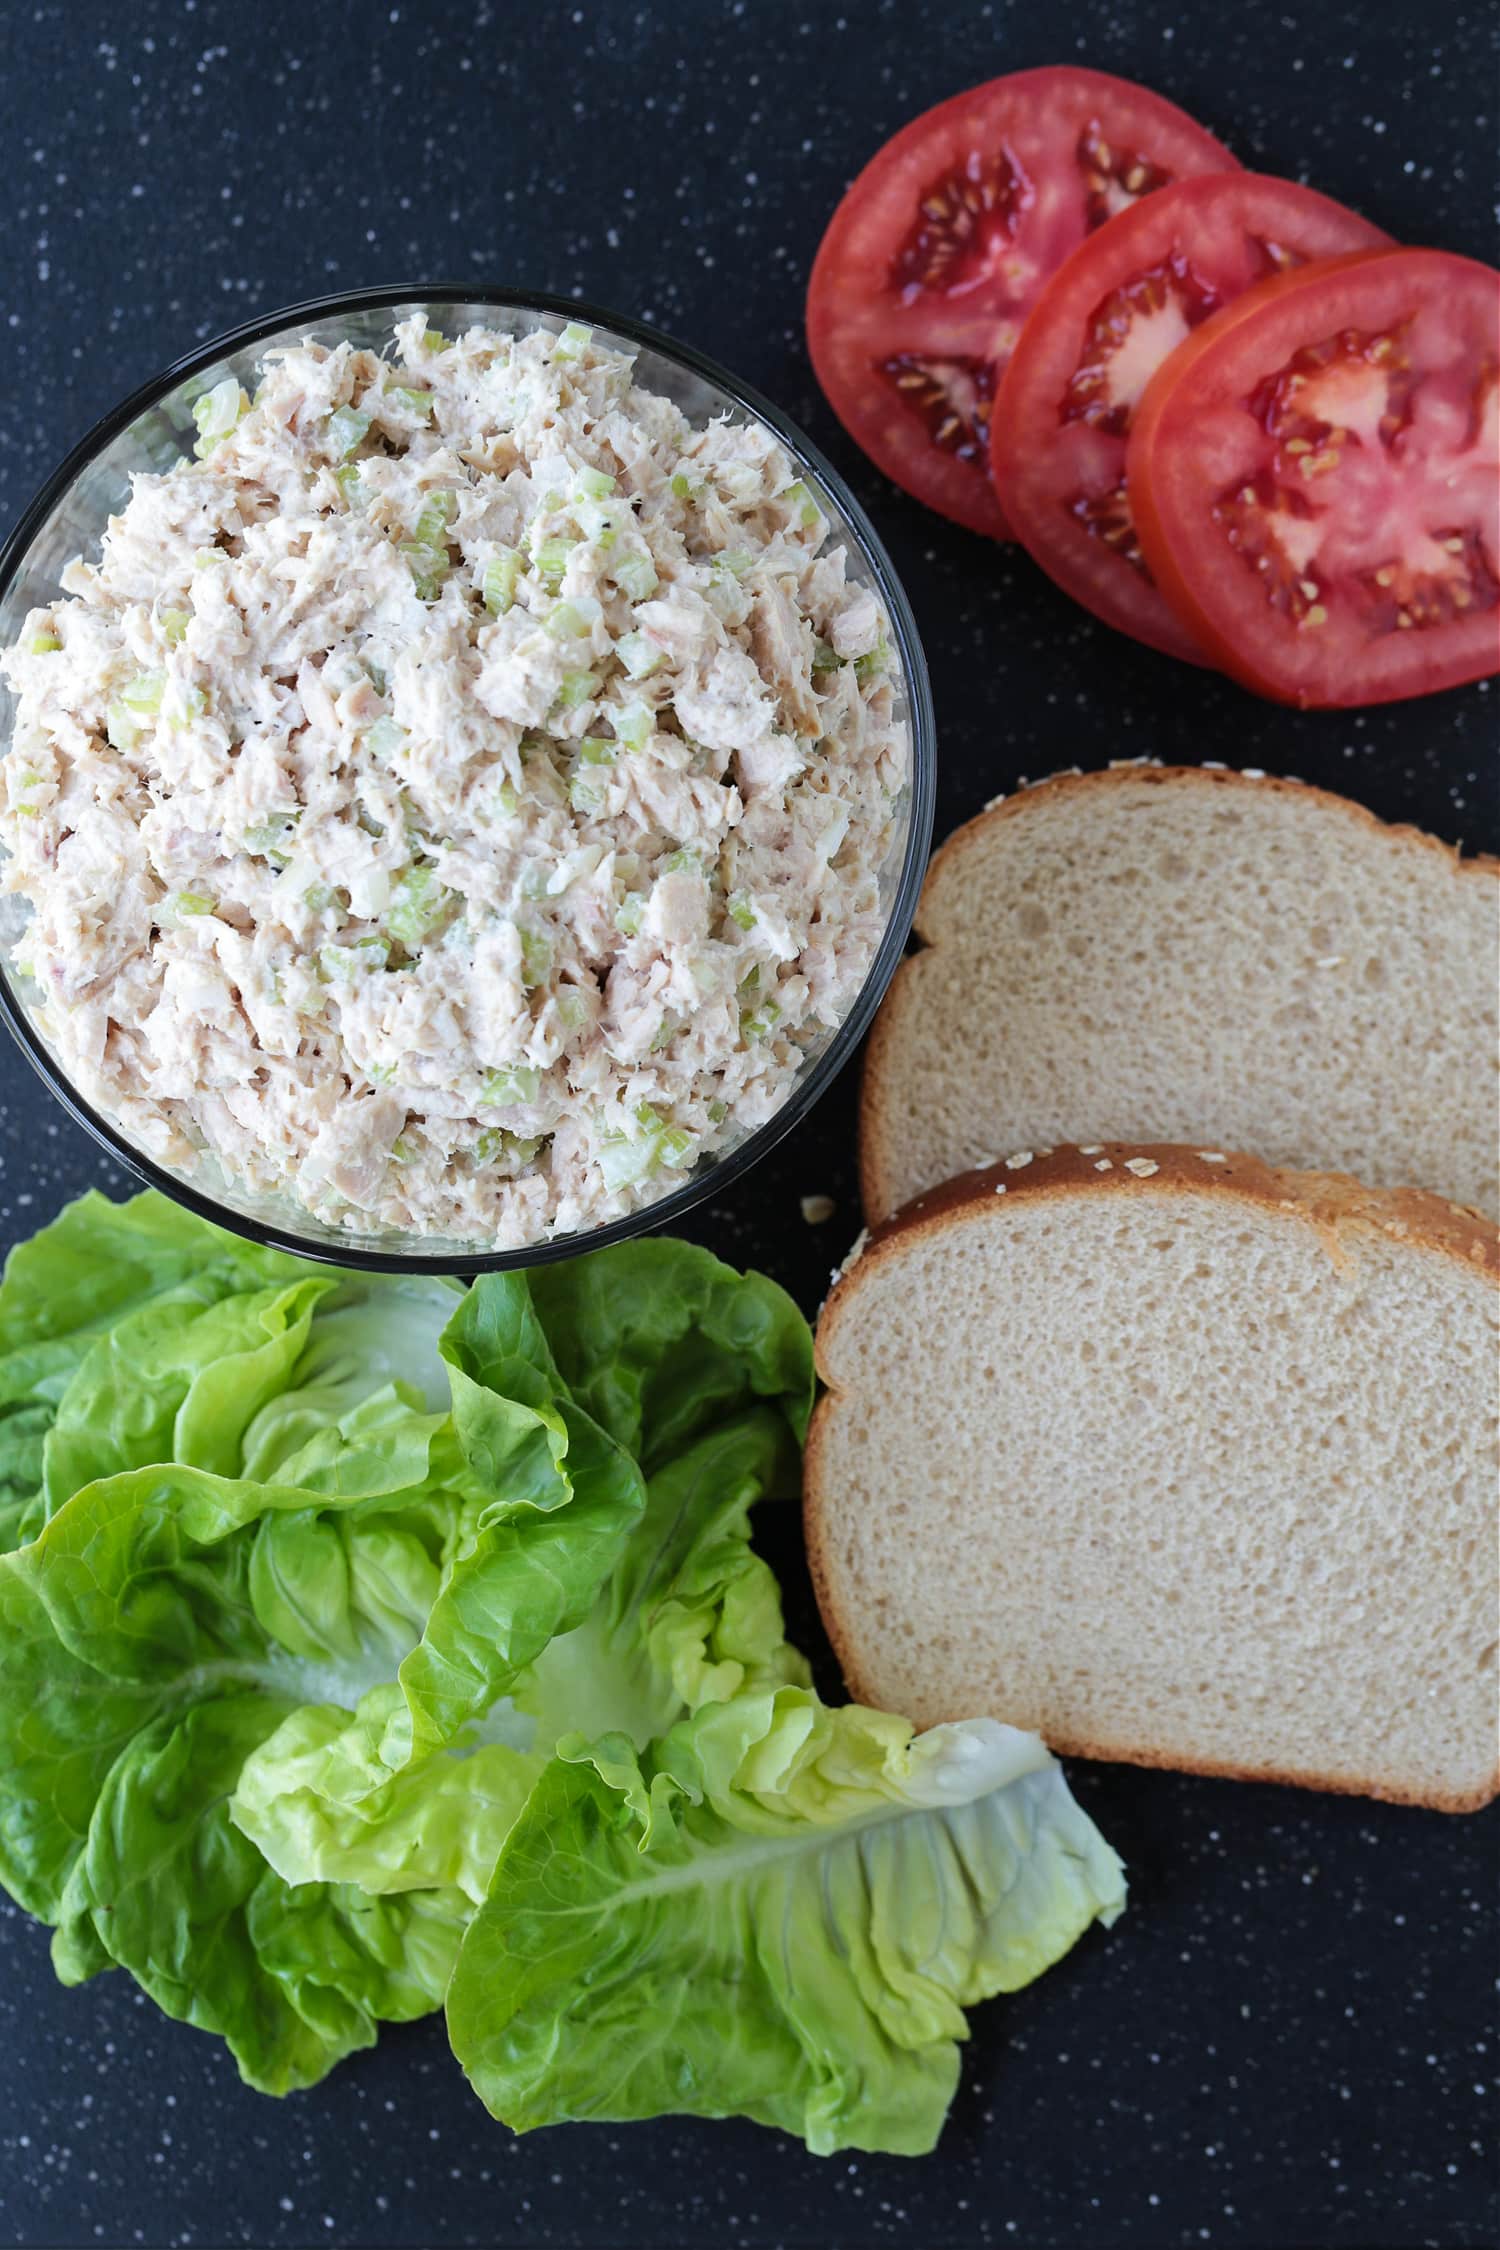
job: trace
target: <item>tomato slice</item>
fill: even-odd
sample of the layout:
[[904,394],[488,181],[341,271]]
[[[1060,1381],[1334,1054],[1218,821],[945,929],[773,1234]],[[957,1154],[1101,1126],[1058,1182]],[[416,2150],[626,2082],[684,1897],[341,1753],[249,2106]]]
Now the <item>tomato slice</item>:
[[1077,248],[1042,291],[1004,375],[992,420],[992,470],[999,500],[1015,535],[1060,585],[1107,623],[1165,652],[1202,663],[1203,650],[1153,582],[1141,553],[1126,488],[1126,443],[1138,404],[1155,371],[1197,326],[1256,283],[1308,261],[1389,244],[1388,236],[1345,207],[1291,182],[1248,173],[1218,174],[1179,182],[1115,217]]
[[1193,174],[1237,170],[1235,158],[1185,113],[1139,86],[1096,72],[1057,65],[993,80],[933,108],[904,128],[865,167],[834,214],[813,267],[807,306],[808,343],[819,382],[848,433],[893,481],[946,516],[996,538],[1009,535],[988,476],[988,421],[996,384],[1030,309],[1047,279],[1092,229],[1169,182]]
[[1500,670],[1500,423],[1496,409],[1500,356],[1500,273],[1446,252],[1397,250],[1342,259],[1261,284],[1201,327],[1156,374],[1142,399],[1127,449],[1127,491],[1146,562],[1159,585],[1216,661],[1259,693],[1302,706],[1343,706],[1405,699]]

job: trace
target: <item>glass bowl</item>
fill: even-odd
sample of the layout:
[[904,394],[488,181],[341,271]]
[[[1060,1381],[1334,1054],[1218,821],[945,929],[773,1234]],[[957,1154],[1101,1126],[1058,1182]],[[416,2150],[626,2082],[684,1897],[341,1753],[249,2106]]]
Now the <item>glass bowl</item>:
[[[602,1226],[510,1250],[385,1228],[365,1233],[322,1221],[287,1198],[251,1190],[206,1161],[189,1178],[162,1166],[81,1095],[35,1021],[13,953],[29,910],[19,898],[0,898],[0,1009],[30,1061],[69,1113],[134,1174],[195,1212],[246,1237],[315,1260],[388,1271],[478,1273],[551,1261],[670,1224],[694,1204],[729,1187],[798,1123],[848,1060],[868,1026],[905,947],[929,851],[934,801],[934,723],[927,673],[909,606],[872,525],[835,471],[776,407],[705,356],[636,321],[576,300],[523,292],[436,286],[363,290],[318,298],[240,326],[179,360],[106,416],[48,480],[0,550],[0,647],[16,640],[28,611],[57,597],[61,569],[76,555],[95,552],[107,521],[127,500],[132,472],[164,469],[193,446],[193,402],[227,375],[254,389],[259,360],[270,347],[308,340],[385,348],[396,320],[422,308],[447,332],[479,324],[517,333],[584,320],[606,341],[631,350],[644,385],[671,398],[696,423],[717,415],[768,425],[798,466],[830,522],[829,544],[845,547],[848,578],[875,590],[890,620],[897,658],[896,709],[908,728],[911,762],[879,884],[885,920],[882,939],[860,992],[839,1026],[810,1044],[787,1099],[767,1121],[697,1164],[670,1193]],[[15,698],[0,682],[0,755],[10,750]]]

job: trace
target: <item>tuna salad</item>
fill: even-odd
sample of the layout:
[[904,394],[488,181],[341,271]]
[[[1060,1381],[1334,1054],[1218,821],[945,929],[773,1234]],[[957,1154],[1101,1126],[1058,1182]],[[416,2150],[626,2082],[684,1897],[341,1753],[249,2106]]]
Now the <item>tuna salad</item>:
[[724,419],[695,426],[587,329],[441,336],[419,316],[400,323],[387,354],[309,343],[269,355],[253,401],[231,380],[199,399],[197,457],[134,479],[128,504],[0,661],[18,707],[3,779],[4,886],[33,909],[19,948],[41,1030],[81,1093],[162,1165],[293,1202],[328,1223],[512,1248],[608,1221],[671,1190],[694,1163],[767,1120],[787,1098],[805,1055],[850,1009],[884,930],[879,883],[909,765],[885,617],[772,431]]

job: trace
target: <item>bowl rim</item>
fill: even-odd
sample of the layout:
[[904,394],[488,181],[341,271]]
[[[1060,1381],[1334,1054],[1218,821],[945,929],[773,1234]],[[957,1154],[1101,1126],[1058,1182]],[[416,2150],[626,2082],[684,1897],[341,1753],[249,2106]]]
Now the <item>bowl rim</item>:
[[797,1126],[842,1069],[874,1017],[910,937],[930,848],[936,793],[935,719],[928,671],[910,604],[881,539],[844,479],[782,409],[711,357],[647,322],[583,298],[467,282],[365,286],[304,299],[238,324],[172,361],[99,419],[42,484],[0,547],[0,601],[5,596],[40,531],[81,474],[127,427],[197,373],[296,327],[387,307],[459,304],[587,323],[685,368],[771,428],[788,451],[826,487],[863,550],[895,633],[908,700],[911,745],[910,814],[905,853],[891,913],[860,991],[824,1049],[774,1114],[723,1157],[699,1166],[681,1188],[602,1226],[510,1250],[406,1253],[318,1240],[236,1210],[156,1162],[83,1097],[55,1062],[8,975],[0,967],[0,1014],[28,1060],[65,1110],[127,1171],[199,1217],[252,1242],[315,1262],[360,1271],[471,1276],[554,1263],[654,1231],[736,1183]]

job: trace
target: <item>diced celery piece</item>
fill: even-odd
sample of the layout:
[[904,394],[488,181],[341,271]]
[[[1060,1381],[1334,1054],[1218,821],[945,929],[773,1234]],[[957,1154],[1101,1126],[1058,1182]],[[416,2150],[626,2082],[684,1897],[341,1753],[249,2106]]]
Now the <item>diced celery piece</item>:
[[253,853],[275,856],[281,854],[291,835],[300,814],[296,809],[276,814],[246,829],[242,839],[245,849]]
[[673,496],[681,500],[689,500],[700,487],[696,487],[690,478],[684,472],[677,472],[670,478],[670,490]]
[[325,914],[333,903],[334,897],[333,885],[329,883],[309,883],[306,890],[302,894],[302,902],[310,914]]
[[208,895],[189,891],[181,891],[173,894],[171,901],[172,910],[179,919],[215,913],[216,901]]
[[667,873],[692,873],[702,876],[703,870],[699,859],[688,849],[678,849],[669,855],[663,864],[663,871]]
[[136,676],[123,690],[122,700],[133,712],[154,713],[160,709],[166,686],[166,673],[160,669]]
[[209,701],[207,692],[203,687],[195,685],[180,687],[174,699],[175,707],[167,710],[165,714],[167,725],[176,728],[186,727],[196,718],[203,716],[208,711]]
[[193,408],[193,417],[199,433],[193,452],[201,459],[205,457],[232,432],[249,403],[237,380],[230,376],[214,386],[196,401]]
[[597,814],[605,803],[606,791],[601,781],[578,774],[571,779],[569,787],[569,804],[574,812],[584,815]]
[[668,1128],[657,1138],[656,1155],[658,1162],[671,1168],[678,1168],[690,1163],[695,1146],[693,1136],[680,1128]]
[[326,430],[330,448],[337,459],[344,459],[362,442],[369,430],[372,417],[345,404],[336,409],[329,417]]
[[727,910],[730,917],[740,929],[747,931],[753,928],[756,922],[756,915],[744,893],[736,893],[729,899]]
[[676,1018],[665,1013],[651,1041],[651,1052],[660,1052],[667,1048],[675,1037],[680,1026]]
[[449,347],[449,340],[441,330],[428,326],[424,330],[419,340],[421,349],[432,354],[440,354]]
[[497,808],[506,817],[514,817],[519,808],[519,797],[517,789],[510,781],[501,784],[496,796]]
[[599,1149],[598,1160],[599,1171],[607,1189],[614,1192],[636,1183],[651,1170],[654,1156],[654,1146],[651,1142],[620,1135],[606,1140]]
[[422,866],[412,866],[396,885],[383,924],[390,936],[406,946],[419,943],[432,933],[447,917],[453,905],[453,894],[442,885],[434,870]]
[[443,546],[446,533],[456,517],[459,503],[459,494],[449,487],[428,491],[416,521],[413,536],[416,544],[438,548]]
[[426,604],[438,600],[451,567],[451,561],[446,549],[412,542],[401,544],[400,551],[407,562],[418,597]]
[[811,670],[815,674],[837,670],[840,661],[832,646],[825,641],[818,640],[815,645],[811,661]]
[[500,1128],[487,1128],[477,1137],[474,1153],[480,1163],[505,1163],[520,1167],[533,1161],[543,1146],[543,1137],[522,1137]]
[[596,500],[601,500],[614,493],[617,487],[617,481],[613,476],[592,467],[584,467],[578,472],[577,491],[584,497]]
[[366,936],[347,944],[330,944],[321,948],[318,956],[320,972],[326,980],[351,977],[363,969],[381,969],[387,964],[390,949],[382,937]]
[[665,660],[664,654],[641,631],[624,634],[616,643],[616,652],[628,675],[634,679],[642,679],[659,669]]
[[497,617],[506,613],[513,605],[517,582],[524,566],[523,558],[516,550],[502,549],[485,562],[479,586],[485,607],[491,615]]
[[170,608],[161,614],[161,622],[165,638],[171,646],[182,642],[192,622],[192,612]]
[[542,860],[533,860],[524,866],[519,877],[519,886],[522,897],[535,900],[547,895],[553,871],[552,865]]
[[505,1107],[534,1104],[537,1099],[540,1086],[540,1071],[535,1067],[523,1065],[493,1069],[487,1073],[478,1098],[481,1105],[491,1107]]
[[619,745],[616,741],[603,737],[585,736],[580,745],[580,756],[584,764],[599,766],[610,765],[617,756]]
[[399,1164],[403,1164],[412,1160],[417,1153],[414,1143],[404,1134],[398,1136],[391,1146],[389,1153],[392,1161]]
[[108,742],[117,750],[127,754],[135,748],[143,726],[143,720],[121,700],[115,700],[108,707],[106,717],[106,731]]
[[432,392],[408,387],[392,386],[385,395],[393,400],[406,411],[423,420],[430,419],[435,409],[435,398]]
[[613,561],[609,574],[631,601],[643,601],[655,594],[660,583],[650,555],[644,553],[627,553]]
[[551,637],[558,639],[581,638],[587,636],[598,615],[598,606],[591,597],[580,597],[574,600],[565,600],[558,603],[546,619],[545,629]]
[[758,1014],[742,1017],[741,1028],[745,1036],[752,1041],[759,1041],[768,1036],[782,1012],[778,1004],[768,999],[762,1006]]
[[636,1107],[635,1115],[638,1122],[651,1131],[659,1131],[665,1126],[665,1120],[652,1104],[643,1102]]
[[399,751],[407,740],[407,730],[390,716],[381,716],[365,731],[364,739],[368,749],[375,758],[387,758]]
[[522,983],[529,990],[542,982],[550,971],[553,955],[552,943],[544,934],[522,929],[521,936],[522,970]]
[[379,664],[368,658],[361,659],[363,668],[371,684],[379,695],[386,695],[388,688],[388,677],[386,672]]
[[889,668],[893,653],[889,643],[881,638],[873,649],[858,657],[853,665],[856,677],[862,681],[885,672]]
[[61,650],[62,644],[59,638],[51,632],[39,632],[30,638],[26,645],[27,653],[38,656],[57,652]]
[[755,557],[746,550],[723,550],[713,558],[715,565],[738,580],[744,578],[753,566]]
[[615,926],[624,936],[633,937],[639,933],[646,901],[639,893],[628,893],[616,909],[614,917]]
[[394,1082],[396,1074],[395,1064],[377,1063],[367,1065],[366,1074],[374,1085],[387,1086]]
[[339,466],[334,472],[334,477],[347,507],[360,512],[366,504],[362,483],[360,466],[351,462]]
[[654,729],[654,716],[649,706],[639,701],[615,711],[613,719],[616,744],[637,752],[644,747]]
[[589,1007],[581,992],[565,990],[557,996],[558,1015],[565,1028],[570,1031],[582,1030],[589,1021]]
[[719,1124],[723,1122],[727,1116],[727,1105],[721,1100],[715,1100],[708,1105],[707,1113],[710,1123]]
[[570,321],[558,335],[553,352],[554,362],[568,363],[578,360],[591,341],[592,329],[583,324]]
[[533,558],[538,575],[549,585],[557,583],[565,573],[570,555],[578,542],[558,535],[541,540],[534,549]]
[[821,511],[805,483],[798,479],[778,496],[782,503],[791,508],[801,529],[813,529],[821,521]]
[[591,699],[596,692],[599,684],[596,674],[586,671],[571,671],[564,674],[555,700],[557,705],[564,710],[577,708]]

